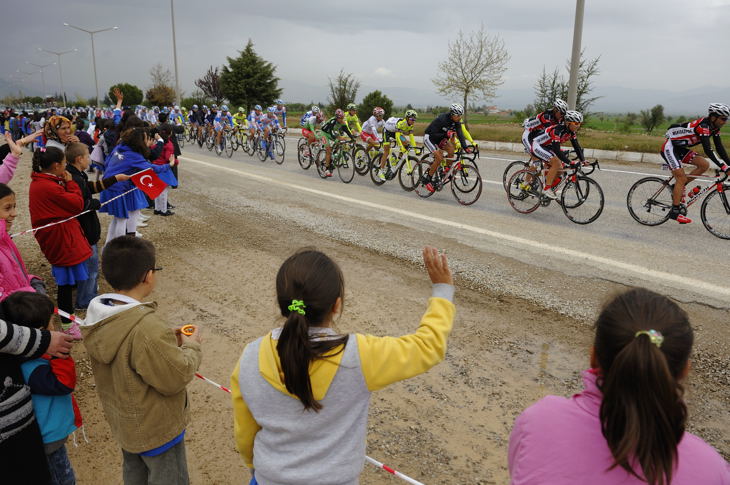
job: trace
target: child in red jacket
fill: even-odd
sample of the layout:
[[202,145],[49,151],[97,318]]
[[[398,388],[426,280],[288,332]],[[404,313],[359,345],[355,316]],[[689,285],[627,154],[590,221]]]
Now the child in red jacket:
[[[33,158],[33,170],[29,192],[29,205],[32,227],[36,228],[53,222],[57,222],[79,214],[83,210],[84,202],[81,190],[66,170],[66,161],[64,153],[59,149],[51,147],[44,149],[36,149]],[[57,303],[59,308],[69,313],[73,313],[73,288],[79,282],[89,278],[86,263],[93,253],[77,219],[72,219],[60,224],[38,230],[34,234],[45,257],[51,264],[52,273],[58,286]],[[73,336],[81,338],[77,325],[66,321],[65,329],[70,328]]]
[[[157,143],[162,143],[162,149],[159,156],[152,163],[156,165],[162,165],[169,164],[171,167],[177,164],[177,160],[174,156],[174,146],[171,138],[172,136],[171,125],[167,124],[162,124],[159,130],[160,139]],[[174,215],[173,211],[169,210],[168,202],[169,186],[177,186],[177,180],[171,170],[166,172],[158,173],[158,175],[167,185],[162,193],[154,200],[155,206],[154,214],[164,216]]]

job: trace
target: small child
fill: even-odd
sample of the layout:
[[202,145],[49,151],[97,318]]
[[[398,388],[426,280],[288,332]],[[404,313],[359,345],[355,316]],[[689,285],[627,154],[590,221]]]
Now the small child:
[[[177,160],[174,156],[174,146],[172,142],[172,136],[171,125],[167,124],[162,124],[159,130],[159,138],[158,142],[162,147],[159,155],[152,163],[156,165],[170,165],[171,167],[177,164]],[[169,187],[177,185],[177,180],[171,170],[159,174],[160,179],[168,185],[164,190],[154,201],[154,215],[169,216],[175,214],[168,207],[168,203]]]
[[[75,485],[75,476],[65,446],[68,436],[81,426],[81,416],[72,393],[76,384],[75,364],[71,357],[63,359],[53,358],[47,355],[22,363],[21,367],[25,381],[30,388],[34,412],[39,425],[53,485]],[[54,310],[54,304],[46,295],[29,292],[16,292],[2,302],[3,313],[8,320],[35,329],[54,330],[52,321]]]
[[528,408],[516,419],[509,443],[508,463],[513,485],[529,484],[658,485],[730,484],[730,467],[711,446],[685,430],[688,413],[683,398],[683,383],[689,371],[689,359],[693,343],[693,331],[686,313],[672,300],[647,289],[635,288],[618,295],[604,306],[595,324],[595,341],[590,353],[590,369],[583,372],[584,390],[570,399],[554,396],[547,396]]
[[336,262],[317,250],[301,250],[288,258],[280,268],[276,278],[277,301],[285,324],[246,346],[231,378],[235,439],[245,464],[255,475],[250,483],[299,485],[321,483],[336,484],[356,484],[364,463],[369,400],[371,392],[425,372],[445,358],[447,339],[452,327],[455,309],[452,302],[454,290],[452,277],[445,255],[427,246],[423,251],[423,259],[433,286],[427,309],[416,332],[402,337],[378,337],[360,334],[339,335],[331,328],[336,314],[341,313],[344,294],[343,276]]
[[123,451],[123,478],[126,485],[160,484],[185,485],[189,483],[184,443],[185,428],[189,420],[189,405],[186,386],[193,378],[201,362],[200,334],[198,328],[189,336],[170,328],[156,313],[156,303],[144,301],[154,289],[160,269],[155,265],[155,248],[149,241],[131,236],[121,236],[108,242],[102,254],[102,273],[115,292],[98,296],[91,301],[83,331],[98,394],[113,435]]
[[[50,147],[36,150],[33,157],[33,170],[29,192],[29,206],[32,226],[36,228],[53,222],[57,222],[79,214],[84,209],[84,201],[81,190],[66,169],[67,164],[64,153],[61,149]],[[34,234],[42,252],[51,265],[51,271],[57,284],[57,306],[70,314],[74,313],[73,287],[89,278],[86,262],[92,255],[92,251],[77,219],[72,219],[66,222],[38,230]],[[65,330],[69,330],[75,337],[81,337],[77,324],[64,320],[68,326]]]
[[76,309],[86,309],[91,301],[98,294],[98,274],[99,270],[98,247],[101,231],[101,227],[97,212],[100,207],[100,202],[91,195],[98,193],[119,181],[129,180],[130,176],[122,173],[93,182],[89,181],[87,171],[91,164],[90,154],[85,144],[74,142],[66,147],[65,154],[68,164],[66,168],[71,175],[72,179],[80,188],[84,202],[82,211],[91,210],[87,213],[82,215],[77,218],[92,251],[92,256],[85,262],[89,276],[87,280],[81,281],[77,284]]

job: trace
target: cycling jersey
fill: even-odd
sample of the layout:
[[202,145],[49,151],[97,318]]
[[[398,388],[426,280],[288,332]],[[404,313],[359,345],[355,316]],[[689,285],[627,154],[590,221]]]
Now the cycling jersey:
[[205,119],[206,123],[212,124],[214,122],[216,115],[216,113],[212,111],[208,111],[206,114]]
[[[431,122],[426,129],[425,134],[428,138],[429,142],[428,145],[424,142],[427,146],[431,145],[441,147],[443,143],[442,142],[448,138],[448,132],[452,131],[456,133],[461,146],[468,146],[464,137],[461,121],[452,121],[450,113],[442,113]],[[430,146],[428,150],[432,150]]]
[[274,113],[276,116],[281,118],[282,120],[283,127],[285,128],[287,127],[286,118],[286,107],[282,105],[280,109],[277,105],[277,107]]
[[538,114],[533,118],[528,118],[523,122],[523,126],[526,130],[530,131],[534,131],[539,129],[543,130],[551,126],[559,123],[552,109],[548,111],[545,111]]
[[665,135],[667,139],[663,145],[661,153],[672,169],[680,168],[682,162],[688,163],[697,154],[687,148],[701,143],[706,154],[719,168],[724,164],[718,160],[711,146],[710,137],[714,139],[716,149],[718,154],[724,163],[730,164],[730,159],[721,141],[720,130],[713,127],[709,119],[705,117],[688,122],[671,125]]
[[405,148],[400,136],[397,136],[398,132],[404,135],[409,135],[410,139],[410,146],[414,147],[416,145],[413,130],[416,124],[410,125],[408,124],[407,119],[403,118],[391,117],[384,124],[384,136],[386,143],[384,144],[389,144],[389,139],[395,138],[400,149],[404,150]]
[[226,114],[222,112],[218,112],[213,121],[214,130],[219,131],[227,126],[233,126],[233,119],[230,114]]
[[343,134],[347,135],[350,139],[355,139],[351,132],[346,123],[342,123],[338,122],[336,117],[333,116],[322,124],[321,129],[323,133],[332,137],[338,137],[343,135]]
[[575,133],[569,130],[565,124],[559,122],[559,124],[551,126],[544,130],[538,130],[531,135],[532,144],[531,142],[532,154],[543,160],[548,160],[554,156],[558,157],[562,161],[567,164],[571,163],[568,157],[561,149],[561,144],[569,140],[573,147],[579,160],[584,161],[583,151],[578,141]]
[[268,128],[280,128],[280,124],[276,115],[271,116],[268,114],[261,117],[259,121],[261,129]]
[[361,127],[359,118],[357,114],[351,115],[346,111],[345,118],[345,122],[350,130],[350,131],[354,131],[361,132],[363,128]]
[[380,142],[383,139],[378,135],[378,130],[383,128],[384,124],[384,120],[378,120],[373,114],[362,126],[362,133],[366,133]]
[[304,127],[307,121],[313,114],[311,110],[303,114],[303,115],[300,119],[300,126]]
[[240,127],[240,128],[244,128],[248,126],[248,122],[247,117],[244,113],[239,112],[233,116],[234,125]]
[[312,132],[314,132],[319,128],[320,124],[320,123],[315,115],[310,115],[304,122],[303,128],[308,130]]
[[256,111],[257,110],[253,110],[249,113],[248,117],[248,121],[251,128],[252,129],[256,128],[260,128],[260,120],[262,116],[263,118],[263,112],[257,114]]

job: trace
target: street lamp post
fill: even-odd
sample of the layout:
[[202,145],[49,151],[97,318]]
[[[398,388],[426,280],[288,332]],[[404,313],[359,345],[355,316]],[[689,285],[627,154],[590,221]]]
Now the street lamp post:
[[84,32],[90,34],[91,38],[92,50],[92,61],[95,81],[96,97],[96,104],[99,105],[99,94],[98,81],[95,58],[95,54],[94,35],[103,32],[113,30],[117,30],[118,26],[111,27],[92,31],[66,23],[64,23],[64,27],[65,26]]
[[175,25],[174,14],[174,5],[173,0],[170,0],[171,11],[172,31],[173,43],[174,65],[175,71],[176,93],[176,106],[181,104],[180,94],[180,90],[178,74],[178,67],[176,45]]
[[574,27],[573,38],[572,55],[570,67],[570,71],[568,91],[568,104],[571,109],[576,109],[578,73],[580,63],[581,43],[583,23],[585,0],[576,0],[576,9]]
[[44,102],[47,95],[44,74],[44,68],[53,64],[55,63],[52,63],[41,65],[33,63],[26,61],[26,64],[28,64],[36,67],[39,68],[41,75]]
[[39,47],[38,50],[44,52],[56,55],[58,59],[57,63],[58,63],[60,83],[61,93],[63,101],[64,108],[68,107],[67,106],[66,97],[63,82],[61,60],[62,55],[78,51],[78,49],[74,49],[60,52],[53,51]]

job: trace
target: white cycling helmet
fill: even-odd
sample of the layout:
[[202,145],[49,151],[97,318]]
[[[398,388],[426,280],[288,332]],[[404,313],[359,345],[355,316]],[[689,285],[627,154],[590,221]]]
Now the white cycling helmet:
[[556,99],[554,104],[554,108],[564,114],[569,110],[569,106],[568,105],[564,100],[560,99]]
[[254,106],[254,110],[259,111],[263,110],[262,109],[261,105],[258,104]]
[[710,115],[715,115],[726,118],[730,117],[730,109],[727,104],[719,103],[711,103],[709,106],[708,111]]
[[272,106],[268,108],[268,112],[270,113],[274,113],[276,111],[276,107],[274,106]]
[[316,114],[320,112],[320,108],[318,106],[314,105],[311,108],[311,112],[314,114]]
[[463,106],[457,103],[453,103],[450,107],[450,114],[453,115],[459,115],[459,116],[463,115],[464,111]]
[[565,113],[564,117],[564,121],[567,122],[573,122],[582,123],[583,121],[583,115],[578,111],[573,110],[569,110]]
[[222,111],[227,112],[228,110],[228,109],[227,105],[222,105],[221,108]]
[[283,105],[284,103],[284,101],[282,99],[278,99],[274,102],[278,105]]

